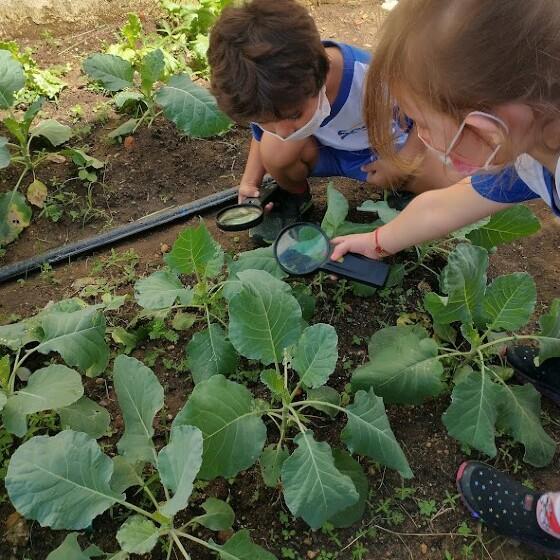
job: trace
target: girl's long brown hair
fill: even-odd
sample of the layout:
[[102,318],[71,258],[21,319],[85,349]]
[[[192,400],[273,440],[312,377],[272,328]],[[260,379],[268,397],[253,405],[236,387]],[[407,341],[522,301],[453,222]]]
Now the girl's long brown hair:
[[400,0],[399,4],[388,16],[381,30],[378,45],[368,75],[365,98],[365,116],[372,146],[384,157],[406,167],[408,162],[399,162],[394,146],[391,123],[395,112],[395,96],[403,93],[435,110],[453,117],[460,122],[468,112],[475,110],[488,111],[499,105],[514,102],[525,103],[544,119],[560,118],[560,0]]

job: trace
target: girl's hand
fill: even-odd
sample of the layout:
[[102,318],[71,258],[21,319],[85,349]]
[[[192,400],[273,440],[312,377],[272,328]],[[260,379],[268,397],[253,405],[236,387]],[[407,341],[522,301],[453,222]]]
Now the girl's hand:
[[373,259],[379,259],[380,255],[376,250],[376,245],[374,232],[369,233],[348,235],[334,238],[330,241],[335,247],[331,256],[331,260],[336,261],[349,252],[360,254]]

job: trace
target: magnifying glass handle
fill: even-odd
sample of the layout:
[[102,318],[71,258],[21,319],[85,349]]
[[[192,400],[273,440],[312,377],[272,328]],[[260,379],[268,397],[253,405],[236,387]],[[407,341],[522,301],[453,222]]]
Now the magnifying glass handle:
[[388,277],[390,266],[386,263],[357,254],[351,253],[347,253],[343,258],[342,262],[329,261],[320,267],[321,270],[334,274],[338,276],[365,284],[374,287],[383,287]]

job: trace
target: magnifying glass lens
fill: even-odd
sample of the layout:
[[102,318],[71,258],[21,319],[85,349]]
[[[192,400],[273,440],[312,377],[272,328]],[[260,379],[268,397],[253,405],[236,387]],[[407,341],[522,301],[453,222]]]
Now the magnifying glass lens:
[[316,226],[309,224],[296,224],[281,233],[276,242],[275,248],[276,256],[280,264],[289,274],[298,275],[303,275],[308,274],[316,270],[328,259],[330,251],[330,246],[329,241],[325,234]]
[[218,220],[219,224],[230,227],[235,226],[241,226],[252,222],[259,219],[262,214],[262,209],[257,206],[246,205],[244,206],[238,205],[225,210],[219,215]]

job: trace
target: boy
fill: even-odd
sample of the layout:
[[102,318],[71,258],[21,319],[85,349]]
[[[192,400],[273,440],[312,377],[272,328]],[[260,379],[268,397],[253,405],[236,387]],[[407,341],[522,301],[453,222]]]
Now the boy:
[[[249,232],[255,241],[269,243],[273,242],[281,228],[300,219],[312,207],[308,177],[341,176],[382,186],[397,184],[402,178],[395,168],[379,160],[370,147],[362,110],[363,85],[370,59],[370,54],[349,45],[321,40],[314,22],[304,7],[293,0],[254,0],[241,7],[227,7],[212,30],[208,54],[211,67],[211,87],[221,109],[235,121],[251,123],[253,137],[246,166],[239,188],[239,201],[258,195],[264,177],[267,172],[280,186],[262,225]],[[412,160],[420,148],[415,133],[408,141],[406,132],[394,123],[394,140]]]

